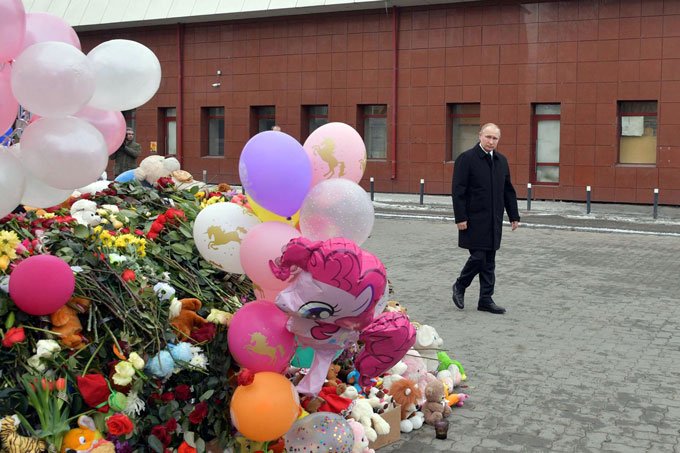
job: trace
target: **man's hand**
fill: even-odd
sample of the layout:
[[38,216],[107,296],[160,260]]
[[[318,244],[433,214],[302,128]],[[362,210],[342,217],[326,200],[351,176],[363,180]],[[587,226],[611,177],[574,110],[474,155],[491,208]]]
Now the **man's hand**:
[[511,224],[512,231],[516,230],[519,226],[520,222],[518,221],[512,221]]
[[467,228],[467,221],[464,221],[456,224],[459,231],[460,230],[466,230]]

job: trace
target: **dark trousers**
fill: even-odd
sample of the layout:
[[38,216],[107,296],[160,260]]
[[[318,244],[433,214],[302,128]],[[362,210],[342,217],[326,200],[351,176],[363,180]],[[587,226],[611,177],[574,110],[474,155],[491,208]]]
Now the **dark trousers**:
[[491,302],[495,284],[495,250],[469,250],[470,256],[462,270],[457,281],[458,285],[464,289],[468,287],[472,282],[476,275],[479,275],[480,288],[479,303],[486,303]]

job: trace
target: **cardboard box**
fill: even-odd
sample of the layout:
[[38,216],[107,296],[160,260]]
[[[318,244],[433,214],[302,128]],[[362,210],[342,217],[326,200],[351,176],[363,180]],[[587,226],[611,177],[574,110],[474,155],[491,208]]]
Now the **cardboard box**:
[[368,447],[376,450],[382,447],[392,444],[400,439],[401,406],[397,404],[397,406],[385,412],[381,415],[390,426],[390,432],[387,434],[378,436],[375,442],[370,442]]

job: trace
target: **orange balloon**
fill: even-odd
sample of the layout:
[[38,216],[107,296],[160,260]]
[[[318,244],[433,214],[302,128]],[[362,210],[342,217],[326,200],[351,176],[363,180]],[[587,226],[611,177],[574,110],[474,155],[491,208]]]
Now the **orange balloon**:
[[231,418],[234,425],[239,432],[248,439],[263,442],[277,439],[285,434],[291,427],[299,415],[299,399],[298,394],[293,385],[282,375],[272,372],[260,372],[253,375],[254,379],[251,384],[238,386],[233,395],[230,406]]

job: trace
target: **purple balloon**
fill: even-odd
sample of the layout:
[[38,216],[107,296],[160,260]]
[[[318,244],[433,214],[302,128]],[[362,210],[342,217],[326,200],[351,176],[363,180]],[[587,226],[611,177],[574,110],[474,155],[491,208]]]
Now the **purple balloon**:
[[285,217],[289,217],[299,210],[311,186],[312,176],[312,167],[308,156],[301,144],[294,138],[282,132],[274,131],[265,131],[254,136],[246,143],[240,157],[239,168],[240,179],[246,192],[261,206],[270,211]]

